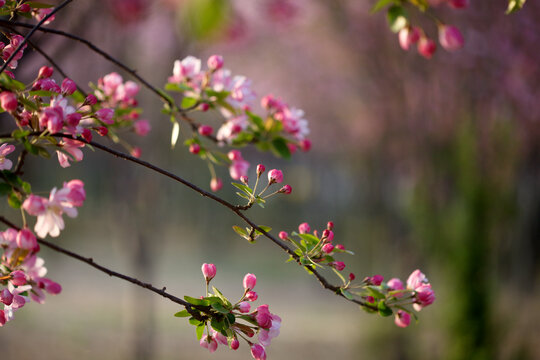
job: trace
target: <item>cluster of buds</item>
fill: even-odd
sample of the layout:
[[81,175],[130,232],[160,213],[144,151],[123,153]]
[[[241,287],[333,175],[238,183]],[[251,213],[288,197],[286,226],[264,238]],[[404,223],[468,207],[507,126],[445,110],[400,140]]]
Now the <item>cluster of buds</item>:
[[[390,29],[398,34],[399,43],[402,49],[408,51],[412,46],[416,44],[418,53],[429,60],[436,53],[437,46],[434,40],[428,36],[421,27],[412,25],[403,4],[398,4],[390,6],[387,11]],[[437,25],[439,42],[444,49],[451,52],[461,49],[464,44],[464,37],[458,28],[452,25],[447,25],[433,15],[432,17]],[[429,7],[435,7],[445,3],[453,9],[463,9],[469,6],[468,0],[429,0],[426,2],[410,2],[412,6],[418,8],[420,12],[425,13]],[[380,2],[378,2],[374,9],[379,10],[384,6],[379,7]]]
[[[247,175],[247,168],[245,173],[236,174],[233,176],[231,169],[231,177],[240,179],[241,183],[233,183],[231,184],[240,190],[237,195],[249,201],[247,204],[240,207],[245,210],[249,208],[255,203],[264,208],[267,199],[278,194],[290,194],[292,191],[292,187],[287,184],[280,187],[273,192],[267,194],[266,192],[275,184],[281,184],[283,181],[283,173],[281,170],[275,169],[268,171],[267,180],[268,180],[264,188],[257,193],[261,177],[265,173],[266,169],[263,164],[258,164],[256,170],[256,180],[252,189],[249,185],[249,179]],[[234,150],[229,153],[230,154],[237,150]],[[243,161],[237,159],[236,162]],[[239,153],[234,156],[240,156]]]
[[[0,10],[2,13],[2,15],[11,15],[12,18],[16,15],[19,15],[23,17],[29,17],[33,16],[37,21],[40,21],[52,12],[52,7],[55,6],[50,4],[24,0],[25,1],[15,0],[0,0]],[[49,24],[55,19],[55,15],[51,15],[43,24],[45,25]]]
[[[244,292],[237,302],[233,303],[226,298],[217,288],[212,286],[213,293],[209,293],[209,284],[216,275],[216,268],[214,264],[205,264],[201,266],[206,285],[206,296],[198,299],[186,296],[185,298],[193,307],[176,313],[176,317],[190,317],[189,322],[197,327],[197,334],[201,346],[212,352],[216,351],[219,343],[237,351],[242,339],[250,346],[252,357],[257,360],[266,360],[266,349],[270,344],[272,339],[279,335],[281,323],[281,318],[269,311],[269,306],[265,304],[252,309],[252,303],[258,299],[258,294],[254,291],[257,281],[256,276],[249,273],[244,276],[243,283]],[[252,338],[257,334],[257,342]]]
[[[24,38],[21,35],[11,34],[9,37],[10,42],[6,46],[6,44],[0,41],[0,48],[2,59],[6,62],[13,54],[17,48],[22,42]],[[8,65],[9,68],[13,69],[17,68],[18,64],[18,60],[22,59],[24,49],[28,46],[25,43],[23,46],[17,53],[13,58]],[[7,72],[10,77],[14,78],[13,73]]]
[[[254,144],[263,150],[271,150],[278,156],[288,158],[298,147],[305,151],[311,149],[311,143],[306,137],[309,133],[308,123],[302,110],[290,106],[285,102],[271,95],[261,98],[261,105],[266,112],[264,116],[255,115],[251,108],[256,97],[251,87],[251,81],[243,76],[233,76],[230,70],[223,68],[224,62],[222,56],[214,55],[207,60],[207,69],[203,71],[201,60],[191,56],[175,61],[172,75],[164,89],[179,93],[183,96],[181,106],[183,111],[216,109],[222,114],[223,120],[215,132],[213,127],[207,124],[197,125],[192,138],[186,140],[184,144],[189,147],[189,151],[212,163],[220,165],[222,156],[213,154],[219,150],[211,150],[202,140],[209,138],[221,145],[240,146]],[[229,152],[231,178],[237,180],[249,169],[244,159],[232,159]],[[173,147],[176,142],[178,132],[176,123],[173,132]],[[175,110],[166,105],[165,111],[175,116]],[[213,175],[213,188],[219,188],[219,183]]]

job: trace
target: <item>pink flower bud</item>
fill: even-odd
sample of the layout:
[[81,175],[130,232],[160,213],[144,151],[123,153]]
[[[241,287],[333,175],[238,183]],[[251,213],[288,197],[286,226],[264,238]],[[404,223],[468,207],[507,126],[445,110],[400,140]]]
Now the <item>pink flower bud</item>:
[[217,343],[220,343],[224,345],[228,345],[228,342],[227,337],[218,332],[213,329],[212,330],[212,336]]
[[25,3],[25,4],[20,5],[18,9],[21,12],[27,13],[31,11],[31,9],[30,5]]
[[212,134],[213,133],[213,129],[211,126],[207,125],[200,125],[198,129],[198,133],[202,136],[208,136]]
[[54,71],[55,70],[51,67],[46,66],[42,66],[39,71],[38,74],[38,79],[48,78],[51,77]]
[[92,140],[92,134],[89,128],[84,128],[81,133],[81,135],[87,142],[91,142]]
[[239,161],[243,160],[243,158],[240,151],[236,150],[230,150],[228,154],[228,158],[232,161]]
[[287,145],[289,149],[289,151],[292,155],[293,154],[295,153],[297,149],[296,145],[295,145],[292,143],[288,143]]
[[257,173],[258,176],[263,175],[261,174],[265,172],[265,166],[262,164],[258,164],[256,169]]
[[395,324],[399,327],[405,328],[405,327],[409,326],[411,319],[411,318],[410,314],[402,310],[399,310],[395,315]]
[[420,32],[418,28],[414,27],[406,26],[400,30],[398,34],[399,42],[400,45],[403,50],[409,50],[410,46],[413,44],[417,43],[420,38]]
[[414,290],[424,284],[428,283],[428,280],[424,274],[418,269],[412,272],[407,281],[407,288],[413,290]]
[[255,287],[256,283],[256,276],[250,273],[246,274],[243,280],[243,285],[245,290],[251,290]]
[[290,194],[292,192],[292,188],[291,186],[287,184],[288,185],[284,185],[279,191],[279,193],[288,194]]
[[0,327],[5,325],[6,321],[7,321],[5,315],[4,310],[0,310]]
[[5,303],[3,304],[10,306],[13,300],[13,296],[11,292],[6,288],[4,288],[0,293],[0,302]]
[[200,111],[205,112],[209,110],[210,106],[208,103],[204,102],[199,105],[199,110],[202,110]]
[[266,360],[266,355],[264,347],[258,344],[253,344],[251,347],[251,353],[252,357],[256,360]]
[[69,95],[73,94],[77,89],[76,85],[74,81],[68,78],[65,78],[62,83],[61,85],[61,89],[64,94]]
[[332,243],[333,239],[334,239],[334,235],[333,231],[327,229],[323,231],[323,238],[325,238],[325,242],[328,243]]
[[246,176],[241,176],[240,179],[241,182],[247,185],[248,183],[248,177]]
[[268,309],[268,305],[262,305],[257,308],[257,312],[255,316],[255,319],[260,327],[265,329],[269,329],[272,325],[272,316]]
[[340,244],[338,244],[334,246],[336,247],[334,248],[344,251],[345,249],[344,245]]
[[309,233],[311,229],[310,228],[309,224],[307,222],[303,222],[305,223],[300,224],[298,228],[300,234],[304,234]]
[[75,113],[68,114],[66,117],[66,122],[69,126],[74,127],[75,127],[79,124],[81,119],[82,119],[82,115],[79,113],[75,112]]
[[104,126],[101,126],[96,129],[99,135],[101,136],[105,136],[107,135],[109,130],[108,129],[108,128]]
[[198,154],[200,151],[200,145],[196,143],[194,143],[189,146],[189,151],[193,154]]
[[335,246],[329,243],[328,243],[324,245],[323,244],[322,251],[324,252],[328,254],[329,254],[333,251],[334,247]]
[[458,50],[462,48],[464,44],[464,40],[463,36],[457,27],[448,25],[439,25],[439,41],[442,47],[448,51],[454,51]]
[[381,285],[382,281],[384,280],[383,276],[379,275],[374,275],[374,276],[369,278],[369,282],[374,285],[377,286]]
[[397,278],[392,278],[387,282],[387,286],[391,289],[389,290],[400,290],[404,289],[404,286],[401,280]]
[[333,230],[334,226],[334,223],[331,221],[330,220],[327,224],[327,229],[329,230]]
[[17,271],[13,271],[10,275],[11,277],[11,281],[14,286],[21,286],[25,284],[26,284],[26,275],[23,271],[19,270],[15,270]]
[[354,273],[350,273],[348,279],[349,277],[349,281],[354,281],[356,277]]
[[252,302],[257,300],[258,298],[258,294],[254,291],[248,291],[246,294],[245,299]]
[[54,295],[61,293],[62,289],[61,285],[49,279],[47,279],[43,278],[42,280],[44,283],[44,288],[49,294]]
[[18,102],[17,97],[14,93],[7,91],[3,91],[5,92],[0,93],[0,102],[1,106],[5,111],[12,112],[16,110],[18,105]]
[[134,123],[134,130],[137,135],[141,136],[145,136],[150,132],[151,128],[150,124],[148,120],[139,120]]
[[110,125],[114,123],[113,117],[114,113],[114,110],[109,108],[101,108],[103,109],[99,109],[96,113],[97,118],[101,121],[105,123]]
[[97,103],[97,99],[93,94],[89,94],[85,99],[84,104],[91,105],[95,105]]
[[283,181],[283,174],[281,170],[273,169],[269,171],[268,175],[268,179],[269,183],[282,183]]
[[213,55],[211,56],[210,56],[207,62],[208,68],[211,70],[218,70],[223,67],[224,61],[222,57],[222,56],[217,55]]
[[366,298],[366,302],[370,303],[374,303],[375,301],[374,297],[372,296],[367,296]]
[[340,271],[344,270],[345,266],[345,263],[340,261],[336,261],[330,264],[337,270]]
[[451,7],[455,9],[460,9],[467,8],[469,5],[469,0],[447,0],[447,4]]
[[214,264],[210,264],[204,263],[202,266],[202,272],[207,282],[208,282],[214,278],[216,274],[216,267]]
[[45,205],[46,199],[39,196],[38,196],[31,194],[23,203],[22,208],[29,214],[33,216],[37,216],[40,215],[46,211]]
[[237,350],[239,347],[239,342],[236,338],[231,342],[230,347],[233,350]]
[[418,304],[422,307],[428,306],[429,305],[433,303],[435,299],[435,295],[433,290],[432,289],[430,284],[424,284],[419,287],[415,289],[416,293],[415,297]]
[[434,41],[424,36],[419,41],[417,47],[418,53],[427,59],[429,59],[432,57],[436,50],[436,45]]
[[307,152],[311,149],[312,145],[311,141],[308,139],[301,140],[299,145],[302,151]]
[[281,240],[287,240],[289,235],[288,234],[288,233],[284,231],[280,231],[278,235]]
[[132,156],[136,158],[140,158],[142,152],[140,148],[139,147],[135,147],[133,148],[132,148],[130,152]]
[[37,242],[36,238],[33,233],[29,229],[25,228],[21,230],[18,233],[16,240],[17,246],[22,249],[28,250],[32,250],[33,249],[37,246]]
[[21,308],[25,305],[26,301],[22,296],[18,295],[14,295],[13,298],[12,304],[11,305],[12,309],[16,310]]
[[242,301],[244,302],[241,302],[237,305],[240,312],[243,313],[248,313],[250,311],[251,307],[251,306],[248,302]]
[[216,192],[220,190],[223,186],[222,180],[219,178],[212,178],[210,183],[210,187],[212,191]]
[[212,353],[215,352],[218,346],[217,342],[216,341],[213,337],[209,337],[208,335],[204,335],[200,341],[200,346],[201,346],[207,349]]

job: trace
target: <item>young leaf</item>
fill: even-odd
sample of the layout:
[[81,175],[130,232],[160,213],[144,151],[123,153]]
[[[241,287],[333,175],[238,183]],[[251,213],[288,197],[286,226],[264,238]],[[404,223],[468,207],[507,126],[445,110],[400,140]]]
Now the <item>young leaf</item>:
[[283,138],[282,137],[278,137],[274,139],[273,138],[272,143],[273,151],[279,156],[285,159],[290,159],[291,155],[290,151],[287,145],[287,141]]
[[176,120],[173,125],[173,127],[171,135],[171,148],[175,149],[174,148],[177,142],[179,136],[180,130],[180,126],[178,122]]
[[203,323],[199,323],[201,324],[197,325],[196,331],[197,339],[200,340],[201,340],[205,327],[205,324]]
[[370,12],[372,14],[373,14],[381,10],[385,7],[393,3],[397,3],[396,2],[395,0],[378,0],[372,8]]
[[190,108],[191,108],[194,106],[198,103],[198,100],[194,98],[188,97],[184,97],[182,100],[181,104],[181,108],[185,109]]
[[231,311],[227,309],[220,303],[215,302],[217,303],[212,303],[212,305],[211,305],[213,309],[223,314],[227,314]]
[[509,0],[508,7],[506,13],[507,14],[511,14],[516,12],[522,9],[526,1],[527,0]]
[[235,232],[244,238],[249,236],[249,235],[246,231],[246,230],[236,225],[232,227]]
[[186,310],[183,310],[174,314],[175,317],[188,317],[192,315]]
[[393,313],[392,309],[385,304],[384,300],[380,300],[377,306],[379,314],[384,317],[387,317],[392,315]]
[[252,195],[252,189],[248,186],[243,184],[237,183],[232,183],[232,185],[249,195]]

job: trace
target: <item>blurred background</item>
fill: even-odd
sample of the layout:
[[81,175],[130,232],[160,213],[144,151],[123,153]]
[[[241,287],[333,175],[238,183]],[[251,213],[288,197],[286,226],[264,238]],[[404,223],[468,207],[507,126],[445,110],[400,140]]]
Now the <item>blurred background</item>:
[[[249,161],[283,169],[293,194],[272,201],[265,210],[251,209],[248,215],[258,223],[289,232],[305,221],[321,231],[329,219],[335,222],[336,241],[357,254],[344,260],[357,277],[376,274],[404,279],[418,267],[429,277],[437,296],[436,304],[421,311],[419,323],[406,329],[396,328],[392,318],[374,317],[323,289],[304,270],[286,261],[285,253],[263,239],[252,245],[236,236],[230,227],[241,223],[230,211],[163,177],[97,151],[86,151],[84,161],[61,171],[56,158],[46,161],[28,159],[26,174],[35,189],[46,191],[74,177],[85,180],[88,198],[78,218],[66,220],[66,229],[55,242],[113,269],[140,278],[179,296],[205,294],[200,264],[214,262],[219,272],[213,284],[233,299],[242,294],[241,277],[248,271],[258,276],[259,301],[283,318],[281,334],[267,350],[270,359],[539,359],[540,319],[540,185],[540,33],[538,23],[540,4],[529,1],[522,12],[505,17],[506,1],[475,2],[466,10],[436,9],[443,19],[461,29],[467,42],[463,50],[451,54],[439,49],[431,61],[400,50],[396,35],[388,30],[384,14],[369,15],[373,1],[325,0],[78,0],[61,12],[51,26],[89,39],[131,67],[157,87],[163,85],[172,72],[173,61],[191,55],[204,59],[213,54],[223,54],[226,68],[250,78],[259,97],[270,92],[305,110],[311,129],[312,150],[285,162],[251,148],[242,151]],[[251,359],[245,343],[235,352],[221,347],[214,355],[199,346],[192,326],[172,315],[181,309],[167,300],[108,276],[62,255],[42,249],[50,277],[64,286],[61,296],[49,296],[45,305],[30,304],[0,331],[1,358],[84,359]],[[209,177],[206,165],[181,147],[170,152],[170,121],[160,113],[161,101],[144,88],[137,97],[154,130],[145,138],[127,137],[142,149],[142,158],[209,189]],[[129,76],[83,46],[45,33],[32,37],[78,84],[85,85],[114,70],[129,80]],[[28,49],[16,75],[30,82],[45,59]],[[238,202],[228,180],[219,195]],[[418,19],[430,36],[436,38],[436,26]],[[222,178],[228,179],[227,169],[219,169]]]

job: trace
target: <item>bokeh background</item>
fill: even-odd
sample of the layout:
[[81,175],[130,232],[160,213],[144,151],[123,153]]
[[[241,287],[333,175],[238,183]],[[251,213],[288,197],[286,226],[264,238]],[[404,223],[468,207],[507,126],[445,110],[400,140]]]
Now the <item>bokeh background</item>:
[[[281,334],[267,351],[271,359],[539,359],[540,319],[539,267],[540,203],[540,51],[539,4],[529,0],[521,13],[505,17],[505,1],[473,2],[467,10],[436,9],[439,15],[462,30],[467,41],[463,50],[452,54],[440,50],[430,62],[398,48],[397,37],[388,30],[383,14],[369,15],[372,1],[325,0],[78,0],[61,12],[51,26],[85,37],[125,62],[153,84],[161,86],[172,72],[172,62],[190,54],[204,59],[212,54],[222,54],[233,73],[248,75],[260,97],[270,92],[305,110],[311,127],[312,150],[285,162],[251,148],[242,151],[249,161],[283,169],[294,193],[274,201],[263,211],[254,208],[248,214],[259,223],[289,232],[305,221],[322,230],[329,219],[335,222],[336,241],[357,253],[346,260],[348,268],[359,276],[378,274],[405,279],[417,267],[427,274],[438,296],[434,305],[421,311],[419,323],[400,330],[391,319],[370,315],[324,290],[298,266],[285,263],[286,255],[263,239],[252,245],[237,237],[230,227],[240,222],[230,211],[165,178],[97,151],[86,151],[84,161],[62,171],[56,160],[38,161],[29,158],[26,173],[34,188],[45,191],[75,177],[85,180],[88,198],[77,219],[68,219],[66,229],[56,242],[114,269],[135,276],[178,295],[202,296],[204,287],[199,265],[213,261],[219,270],[214,284],[233,299],[242,291],[241,280],[247,271],[257,274],[259,298],[284,319]],[[245,344],[236,352],[221,348],[213,355],[198,345],[193,327],[172,315],[180,310],[175,304],[44,248],[50,278],[60,282],[65,290],[42,305],[27,305],[0,333],[2,359],[251,359]],[[170,121],[160,113],[161,102],[144,88],[137,97],[154,129],[147,138],[127,137],[142,149],[142,158],[208,188],[209,176],[206,165],[181,147],[170,152]],[[38,34],[32,38],[61,65],[68,75],[83,86],[112,71],[130,77],[81,45],[52,35]],[[16,72],[29,82],[45,60],[29,49]],[[227,182],[220,195],[235,202],[234,189]],[[435,25],[417,19],[434,38]],[[222,177],[227,178],[227,169],[219,169]]]

